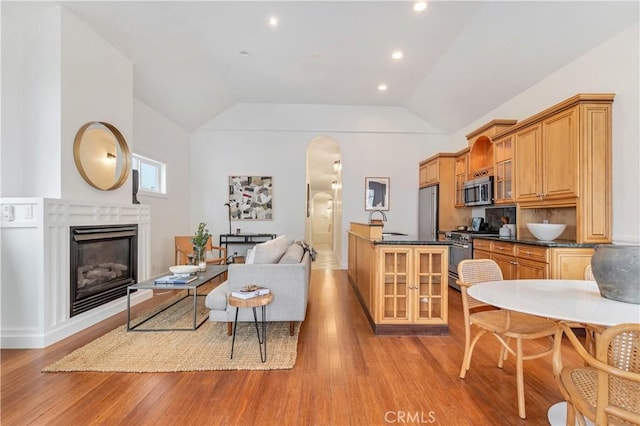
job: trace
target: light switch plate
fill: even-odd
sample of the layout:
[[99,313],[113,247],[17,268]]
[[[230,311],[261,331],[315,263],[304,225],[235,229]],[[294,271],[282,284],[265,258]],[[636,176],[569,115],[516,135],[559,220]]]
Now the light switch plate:
[[10,205],[4,205],[3,208],[3,219],[4,221],[8,221],[10,222],[15,220],[15,210],[14,206]]

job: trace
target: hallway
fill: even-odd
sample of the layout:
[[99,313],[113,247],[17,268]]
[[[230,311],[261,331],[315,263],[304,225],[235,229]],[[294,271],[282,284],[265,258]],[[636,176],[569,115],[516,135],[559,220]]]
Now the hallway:
[[342,269],[340,262],[329,244],[320,244],[314,247],[317,252],[316,260],[312,264],[312,269]]

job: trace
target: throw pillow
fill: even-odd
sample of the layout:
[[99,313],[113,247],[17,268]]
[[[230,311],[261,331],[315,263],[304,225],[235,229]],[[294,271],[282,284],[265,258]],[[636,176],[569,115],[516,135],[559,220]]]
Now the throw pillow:
[[255,248],[251,248],[247,250],[245,261],[245,264],[253,264],[255,259]]
[[258,244],[254,247],[255,253],[254,263],[258,264],[277,263],[285,252],[288,247],[293,243],[293,240],[283,235],[271,240]]
[[281,264],[295,264],[300,262],[304,253],[304,250],[301,245],[297,244],[291,244],[286,251],[278,263]]

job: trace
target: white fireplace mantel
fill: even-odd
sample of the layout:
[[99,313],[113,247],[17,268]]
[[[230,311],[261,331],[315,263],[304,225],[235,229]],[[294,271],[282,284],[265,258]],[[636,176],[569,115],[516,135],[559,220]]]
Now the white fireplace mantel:
[[[70,226],[97,225],[138,224],[138,281],[148,279],[150,274],[150,206],[139,204],[118,205],[44,198],[0,198],[3,214],[1,225],[0,250],[1,348],[42,348],[50,345],[126,309],[126,298],[124,297],[70,318]],[[133,305],[151,297],[151,292],[136,292],[131,298]]]

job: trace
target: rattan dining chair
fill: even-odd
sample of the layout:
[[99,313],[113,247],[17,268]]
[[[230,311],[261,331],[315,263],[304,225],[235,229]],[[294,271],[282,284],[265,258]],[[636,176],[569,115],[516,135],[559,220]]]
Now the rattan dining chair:
[[[510,352],[516,359],[516,372],[518,411],[519,418],[526,418],[524,390],[524,382],[523,361],[537,358],[550,354],[553,349],[552,337],[556,329],[556,323],[550,320],[531,315],[499,309],[485,310],[490,306],[469,296],[467,291],[469,287],[482,282],[503,280],[503,275],[497,263],[489,259],[471,259],[461,261],[458,266],[458,272],[459,278],[457,282],[460,286],[462,298],[465,330],[465,348],[463,360],[460,372],[460,377],[465,378],[466,372],[470,367],[473,350],[480,337],[488,332],[493,334],[502,345],[498,365],[501,369]],[[549,338],[549,347],[541,351],[525,355],[523,351],[523,341],[542,338]],[[471,340],[471,331],[473,325],[479,329]],[[517,343],[514,350],[510,345],[511,338]]]
[[[562,322],[556,333],[553,361],[554,375],[567,404],[567,416],[566,425],[575,425],[576,419],[579,425],[585,425],[585,417],[598,426],[611,425],[626,425],[631,424],[640,425],[640,324],[622,324],[611,327],[599,334],[595,356],[589,353],[568,324]],[[585,362],[585,366],[574,368],[564,368],[562,364],[561,342],[563,333],[567,335],[569,342]]]

